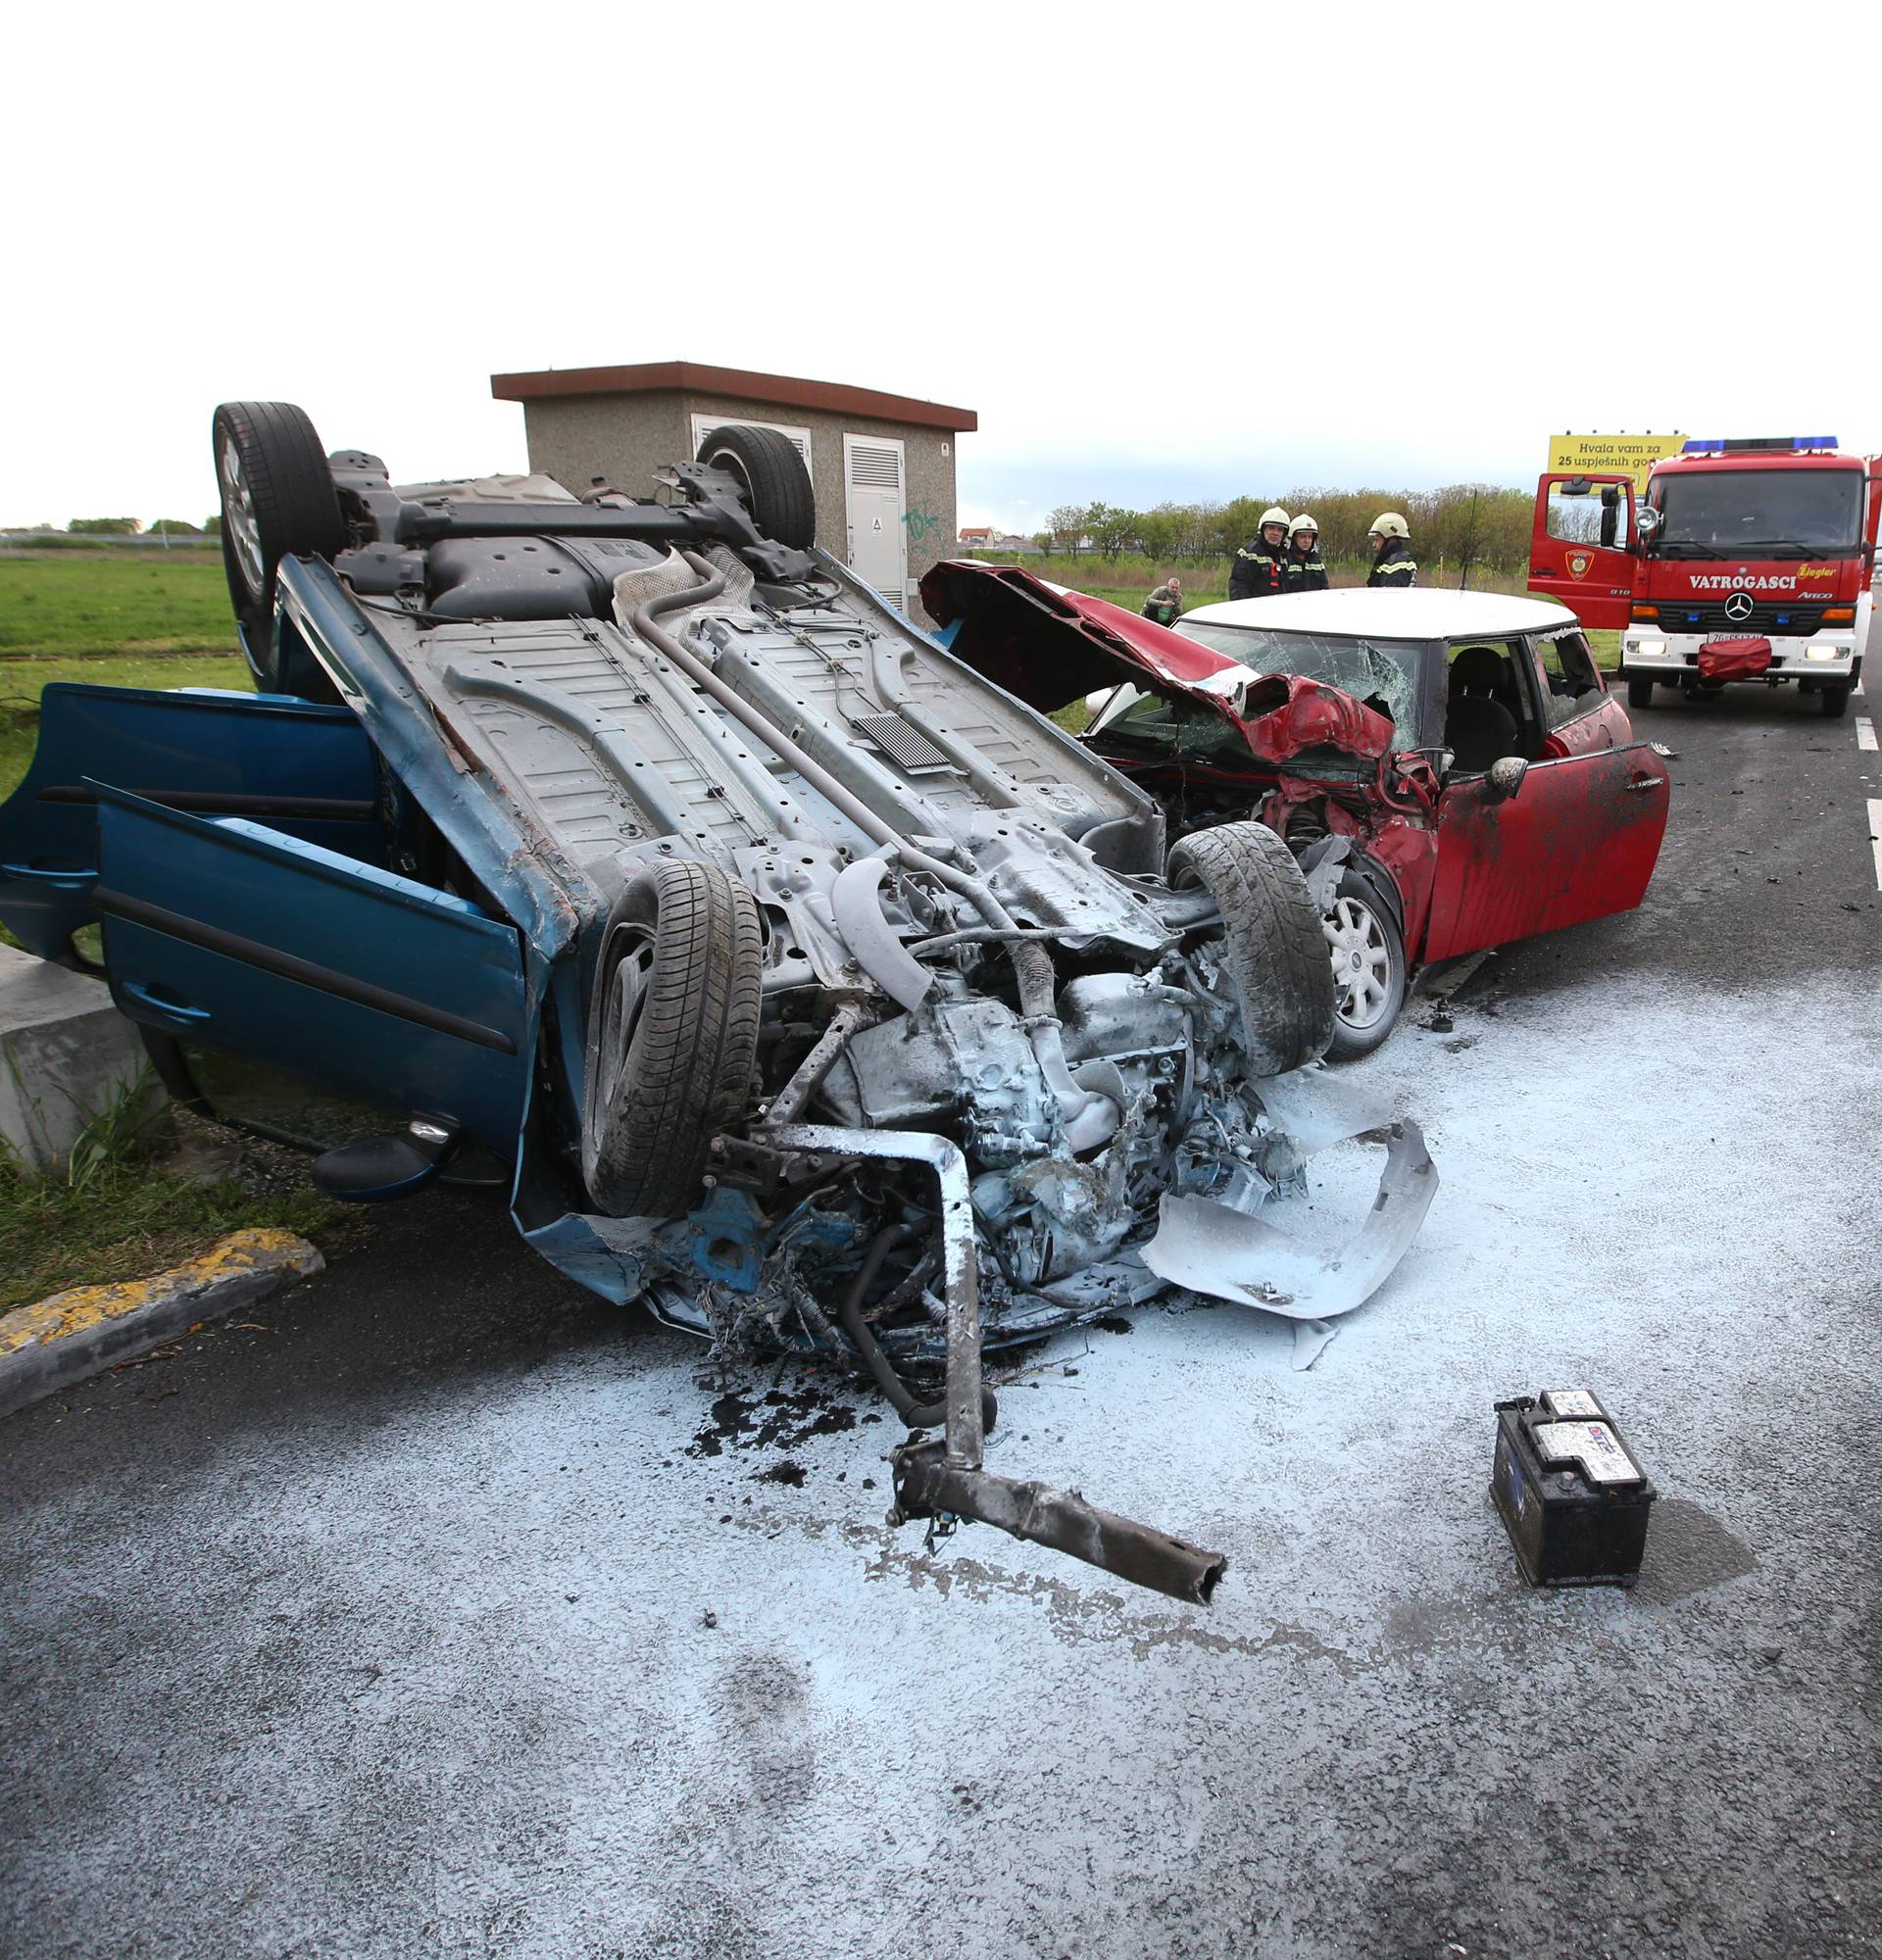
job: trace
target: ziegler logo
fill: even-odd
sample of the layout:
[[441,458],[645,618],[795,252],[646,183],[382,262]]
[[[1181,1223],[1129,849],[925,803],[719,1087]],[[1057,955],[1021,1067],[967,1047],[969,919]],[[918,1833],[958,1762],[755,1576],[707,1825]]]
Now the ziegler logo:
[[1814,566],[1800,566],[1796,575],[1799,580],[1832,579],[1835,575],[1835,567],[1830,565]]
[[1592,563],[1592,556],[1588,552],[1571,550],[1566,555],[1566,564],[1569,575],[1577,579],[1584,578]]

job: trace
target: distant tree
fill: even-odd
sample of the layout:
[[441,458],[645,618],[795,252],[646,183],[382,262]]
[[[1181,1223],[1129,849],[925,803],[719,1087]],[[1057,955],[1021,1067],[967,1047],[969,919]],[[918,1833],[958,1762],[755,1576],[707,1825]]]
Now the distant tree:
[[1047,520],[1054,540],[1064,549],[1075,552],[1078,541],[1084,533],[1086,524],[1086,508],[1068,505],[1056,508],[1049,513]]
[[1031,541],[1039,547],[1042,552],[1049,552],[1052,548],[1055,541],[1054,533],[1049,530],[1032,534]]
[[202,527],[203,533],[208,536],[221,538],[222,532],[222,518],[220,513],[211,515],[206,519]]
[[1107,561],[1114,560],[1136,544],[1141,520],[1138,514],[1118,507],[1112,507],[1100,501],[1092,504],[1085,514],[1084,524],[1086,533]]
[[142,527],[140,521],[133,516],[74,519],[67,526],[70,534],[138,534]]
[[199,527],[185,519],[160,518],[152,521],[148,527],[148,534],[155,534],[161,532],[183,536],[194,536],[201,535]]
[[1164,503],[1137,516],[1137,527],[1141,548],[1147,556],[1160,561],[1172,560],[1186,555],[1193,526],[1193,514],[1171,503]]

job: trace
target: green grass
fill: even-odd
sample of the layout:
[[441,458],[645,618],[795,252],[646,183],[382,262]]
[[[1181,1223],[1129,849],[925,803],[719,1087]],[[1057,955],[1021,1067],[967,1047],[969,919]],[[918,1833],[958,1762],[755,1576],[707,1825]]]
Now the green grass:
[[107,1283],[151,1274],[177,1262],[228,1232],[256,1226],[279,1226],[305,1235],[335,1222],[340,1209],[311,1186],[269,1197],[252,1195],[234,1178],[209,1182],[166,1168],[157,1152],[169,1139],[161,1113],[149,1109],[141,1083],[129,1087],[84,1128],[61,1172],[42,1176],[12,1156],[0,1156],[0,1311],[28,1304],[70,1286]]
[[0,556],[0,662],[24,656],[82,656],[190,652],[235,654],[238,646],[221,556],[201,553],[126,557],[74,551],[41,556]]

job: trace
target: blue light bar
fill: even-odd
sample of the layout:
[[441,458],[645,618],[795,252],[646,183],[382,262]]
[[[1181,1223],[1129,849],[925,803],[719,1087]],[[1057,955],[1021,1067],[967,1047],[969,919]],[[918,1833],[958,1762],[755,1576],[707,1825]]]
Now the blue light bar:
[[1835,451],[1839,446],[1835,436],[1808,437],[1737,439],[1687,439],[1681,454],[1772,453],[1795,453],[1808,451]]

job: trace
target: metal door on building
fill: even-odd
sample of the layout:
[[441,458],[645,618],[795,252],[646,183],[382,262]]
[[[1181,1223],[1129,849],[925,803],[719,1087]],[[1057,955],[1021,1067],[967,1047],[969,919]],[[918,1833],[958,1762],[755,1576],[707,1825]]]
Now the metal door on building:
[[848,564],[856,573],[899,610],[907,604],[907,533],[905,521],[905,488],[904,446],[901,440],[845,434],[843,439],[845,473]]

